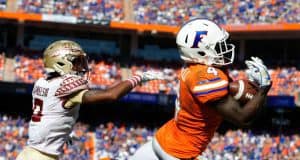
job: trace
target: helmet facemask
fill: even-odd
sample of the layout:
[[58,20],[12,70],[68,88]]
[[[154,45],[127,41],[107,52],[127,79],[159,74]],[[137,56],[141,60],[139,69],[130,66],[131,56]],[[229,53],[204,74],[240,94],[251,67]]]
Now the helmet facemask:
[[66,55],[69,62],[70,61],[72,64],[72,72],[73,72],[72,74],[80,75],[81,76],[85,75],[88,71],[89,70],[88,67],[87,59],[85,55],[83,54],[77,56],[71,55]]
[[226,39],[220,40],[222,41],[217,42],[213,50],[214,50],[215,54],[213,55],[216,55],[211,57],[215,60],[214,61],[213,64],[218,65],[228,65],[234,62],[234,57],[235,51],[234,53],[235,46],[232,44],[228,44],[226,43]]
[[75,72],[73,73],[79,76],[84,77],[86,77],[84,78],[88,80],[89,78],[89,74],[88,59],[86,55],[84,54],[85,55],[81,55],[74,58],[72,62],[73,66],[72,70]]

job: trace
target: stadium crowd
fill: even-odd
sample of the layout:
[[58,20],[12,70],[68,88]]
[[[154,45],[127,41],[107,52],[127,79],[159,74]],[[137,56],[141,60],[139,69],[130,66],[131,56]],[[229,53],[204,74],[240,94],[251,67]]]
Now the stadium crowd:
[[87,20],[96,21],[106,19],[117,21],[120,21],[124,19],[124,13],[123,9],[122,0],[75,0],[46,0],[48,1],[42,0],[21,0],[18,6],[18,11],[21,12],[37,13],[50,14],[69,16],[74,16],[78,18],[83,20]]
[[5,54],[3,53],[1,53],[0,56],[0,80],[2,80],[3,79],[4,67]]
[[[147,70],[153,70],[157,71],[162,72],[166,80],[157,80],[148,82],[141,86],[137,86],[133,91],[140,92],[157,94],[155,93],[175,94],[178,85],[177,76],[180,72],[180,68],[176,64],[170,65],[165,65],[159,66],[143,60],[140,64],[131,64],[128,68],[129,73],[134,75]],[[90,79],[92,86],[101,88],[105,88],[114,84],[122,80],[122,76],[120,64],[115,61],[111,60],[102,60],[104,59],[98,61],[92,60],[89,65],[91,70],[90,75]],[[289,95],[294,96],[296,92],[300,89],[300,71],[293,67],[283,67],[279,68],[270,69],[269,71],[273,80],[273,85],[269,94],[270,95]],[[28,83],[32,83],[40,77],[43,76],[43,63],[41,58],[31,58],[24,56],[19,55],[15,57],[15,69],[16,81]],[[229,72],[233,80],[244,79],[246,78],[245,72],[242,70],[233,69]]]
[[[136,127],[133,126],[117,125],[111,122],[98,125],[95,130],[89,131],[89,125],[78,122],[75,126],[73,132],[74,137],[73,144],[65,145],[64,149],[64,153],[59,160],[110,160],[112,159],[127,160],[129,156],[133,154],[141,145],[152,138],[156,130],[138,126]],[[236,159],[241,160],[295,160],[300,158],[300,138],[298,134],[275,136],[268,134],[270,133],[255,134],[250,131],[234,130],[229,130],[224,134],[215,133],[214,137],[206,150],[201,157],[211,160],[232,160]],[[0,135],[1,139],[0,144],[0,160],[13,160],[25,145],[28,137],[28,124],[25,119],[19,117],[15,118],[5,115],[0,115]]]
[[255,1],[249,0],[235,0],[231,1],[227,0],[214,1],[198,0],[193,0],[183,1],[179,0],[171,1],[173,0],[164,1],[142,0],[136,0],[134,4],[134,9],[135,21],[142,23],[152,24],[153,23],[171,25],[180,25],[185,21],[194,17],[198,17],[207,19],[211,19],[215,21],[220,24],[242,24],[265,23],[285,23],[300,22],[300,17],[298,16],[300,12],[299,9],[300,5],[298,0],[259,0]]
[[115,21],[123,21],[126,14],[133,15],[134,21],[138,23],[174,25],[180,25],[185,21],[194,17],[206,18],[214,20],[220,24],[241,24],[264,23],[296,23],[300,22],[299,12],[300,14],[300,5],[299,0],[259,0],[255,1],[249,0],[235,0],[231,1],[227,0],[214,1],[198,0],[187,0],[189,1],[175,0],[158,1],[154,0],[134,0],[132,5],[133,13],[125,13],[123,4],[123,0],[82,0],[78,1],[66,0],[61,0],[57,1],[53,0],[46,1],[40,0],[21,0],[18,4],[18,8],[20,12],[55,14],[70,16],[75,16],[82,19],[96,20],[107,19]]
[[204,157],[210,160],[296,160],[300,158],[300,152],[299,154],[300,144],[300,138],[298,134],[288,135],[289,136],[284,135],[278,136],[272,136],[268,133],[262,134],[254,134],[250,131],[246,131],[238,130],[234,131],[230,130],[223,135],[216,133],[213,138],[211,142],[206,150],[203,154]]
[[136,127],[132,126],[128,126],[122,125],[118,126],[111,122],[110,122],[105,125],[101,124],[97,127],[95,131],[96,137],[96,153],[95,157],[97,157],[97,159],[112,158],[121,160],[125,160],[131,155],[143,144],[152,138],[155,130],[148,129],[145,127],[138,126]]

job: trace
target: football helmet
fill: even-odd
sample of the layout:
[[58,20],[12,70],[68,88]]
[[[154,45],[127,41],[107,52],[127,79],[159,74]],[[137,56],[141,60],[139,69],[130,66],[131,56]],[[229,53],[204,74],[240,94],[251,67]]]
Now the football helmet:
[[83,76],[87,71],[88,73],[88,67],[87,56],[85,52],[83,50],[80,45],[75,42],[68,40],[60,40],[54,42],[48,46],[44,52],[44,60],[43,58],[45,70],[46,70],[47,74],[56,72],[60,75],[71,74]]
[[185,62],[192,63],[199,63],[209,65],[213,65],[222,66],[227,65],[232,63],[234,59],[234,50],[235,46],[232,44],[227,44],[226,41],[230,35],[226,31],[210,20],[202,19],[197,18],[189,21],[182,26],[178,32],[176,38],[176,42],[179,49],[181,60],[182,58]]

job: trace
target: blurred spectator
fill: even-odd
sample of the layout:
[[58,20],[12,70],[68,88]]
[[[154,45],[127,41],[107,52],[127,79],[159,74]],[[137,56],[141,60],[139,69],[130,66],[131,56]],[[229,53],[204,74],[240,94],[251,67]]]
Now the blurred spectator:
[[0,10],[5,10],[5,8],[6,10],[7,0],[0,0]]
[[300,142],[299,135],[297,134],[292,135],[288,136],[280,135],[282,136],[272,136],[268,133],[264,134],[254,134],[250,131],[246,132],[239,130],[234,131],[228,130],[225,135],[215,134],[214,137],[206,150],[203,154],[203,156],[211,160],[234,160],[232,159],[247,160],[249,159],[254,160],[271,160],[269,159],[278,160],[295,160],[300,158],[299,147],[298,143]]
[[108,86],[110,86],[120,81],[121,79],[121,72],[119,64],[116,62],[112,62],[101,60],[99,62],[95,62],[93,59],[92,61],[89,65],[90,71],[91,69],[90,76],[90,80],[92,84],[95,84],[101,87],[101,88],[105,88]]
[[26,143],[27,138],[28,134],[28,123],[26,123],[24,119],[20,118],[21,117],[14,118],[4,115],[0,115],[0,136],[1,140],[0,145],[0,157],[1,157],[7,160],[14,160]]
[[125,160],[136,151],[137,147],[138,148],[147,141],[151,139],[153,136],[154,131],[143,127],[139,127],[121,126],[117,126],[110,122],[106,124],[106,126],[102,124],[97,127],[95,132],[96,134],[96,157],[100,159],[114,159]]
[[16,81],[19,82],[31,83],[35,82],[38,78],[42,77],[44,72],[43,67],[43,61],[42,59],[38,57],[34,58],[29,58],[25,56],[18,55],[16,56],[15,57],[15,65]]
[[4,66],[5,59],[5,55],[3,51],[0,55],[0,80],[3,80]]

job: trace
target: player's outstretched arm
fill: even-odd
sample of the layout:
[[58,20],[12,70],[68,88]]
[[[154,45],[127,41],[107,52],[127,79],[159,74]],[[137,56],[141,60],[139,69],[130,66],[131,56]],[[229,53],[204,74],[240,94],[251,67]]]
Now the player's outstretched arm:
[[161,74],[157,72],[151,71],[146,71],[148,72],[143,72],[142,74],[134,76],[131,78],[127,80],[123,81],[116,85],[112,87],[105,90],[89,90],[85,92],[82,96],[82,104],[87,104],[103,102],[107,102],[114,101],[122,97],[128,93],[136,86],[144,82],[157,79],[163,79]]
[[[89,90],[83,94],[82,99],[82,104],[88,104],[101,102],[105,102],[114,101],[122,97],[132,90],[135,86],[136,85],[132,85],[129,80],[125,80],[127,81],[123,81],[118,84],[117,85],[107,89],[108,90],[97,90],[95,89]],[[132,78],[132,80],[136,80],[138,85],[141,82],[139,81],[141,80]]]
[[266,99],[268,91],[269,91],[272,85],[272,84],[268,70],[266,66],[264,65],[262,60],[256,57],[251,57],[251,60],[248,60],[245,62],[248,68],[247,71],[248,76],[249,80],[254,82],[258,84],[260,87],[258,92],[254,97],[253,99],[247,102],[244,106],[240,106],[239,102],[238,102],[230,95],[229,95],[223,99],[222,99],[214,104],[217,111],[226,119],[238,125],[242,125],[242,126],[250,124],[253,119],[257,116],[257,114],[261,109]]

